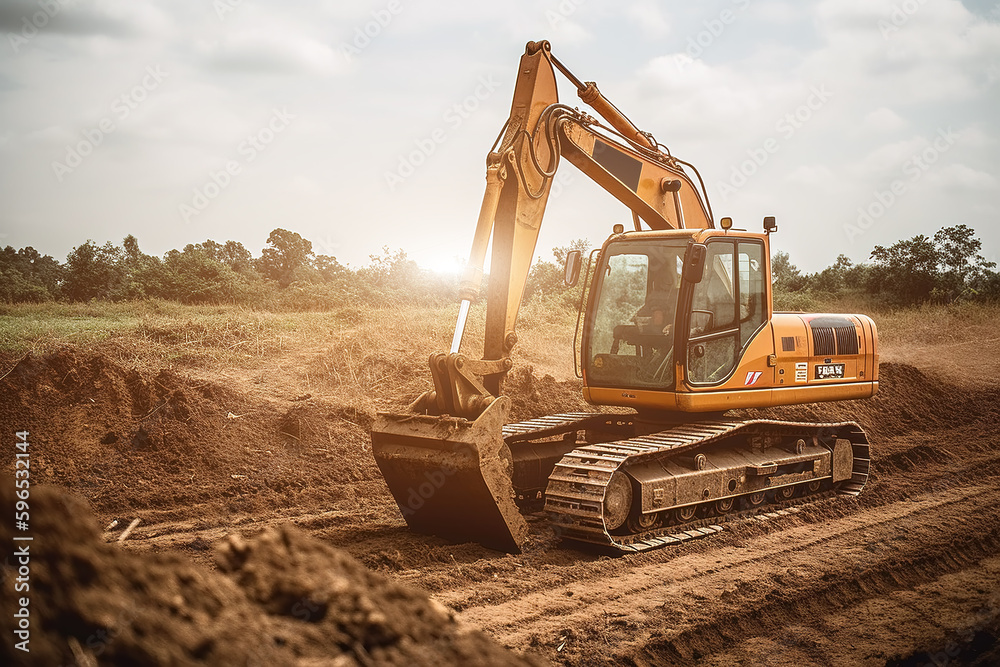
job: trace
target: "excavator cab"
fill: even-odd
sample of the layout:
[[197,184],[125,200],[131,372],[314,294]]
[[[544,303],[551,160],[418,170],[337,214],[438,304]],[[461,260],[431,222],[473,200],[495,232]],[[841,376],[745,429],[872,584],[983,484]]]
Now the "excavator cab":
[[[628,390],[642,390],[648,398],[635,406],[663,410],[676,409],[676,401],[665,395],[720,384],[733,375],[754,336],[763,331],[770,316],[766,274],[766,236],[676,230],[660,232],[634,232],[611,238],[602,252],[593,282],[583,337],[583,373],[588,387],[627,390],[616,394],[611,403],[617,406],[630,399]],[[685,264],[695,268],[684,272]]]

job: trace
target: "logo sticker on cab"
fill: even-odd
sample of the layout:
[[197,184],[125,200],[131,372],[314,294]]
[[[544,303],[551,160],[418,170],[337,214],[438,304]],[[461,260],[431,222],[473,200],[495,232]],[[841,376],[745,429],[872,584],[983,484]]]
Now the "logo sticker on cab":
[[822,379],[839,378],[844,378],[845,374],[845,364],[817,364],[815,367],[815,379],[822,380]]

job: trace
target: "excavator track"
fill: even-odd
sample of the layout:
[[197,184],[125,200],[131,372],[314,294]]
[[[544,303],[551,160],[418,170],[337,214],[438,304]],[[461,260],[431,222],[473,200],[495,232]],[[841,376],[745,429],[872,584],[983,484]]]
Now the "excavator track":
[[596,419],[602,421],[607,419],[608,415],[599,413],[575,412],[551,415],[519,422],[504,425],[502,429],[502,437],[509,446],[515,443],[526,440],[561,434],[584,428]]
[[[373,453],[409,525],[415,530],[461,540],[471,538],[495,549],[517,551],[528,533],[522,514],[546,510],[562,538],[623,552],[635,552],[674,544],[722,531],[721,522],[750,515],[780,511],[836,493],[858,495],[868,479],[870,459],[868,440],[860,427],[852,422],[819,424],[773,421],[703,421],[659,427],[653,432],[641,434],[650,424],[637,422],[637,414],[573,412],[500,425],[505,408],[473,421],[416,416],[382,415],[373,432]],[[659,504],[651,506],[648,492],[684,479],[688,493],[658,498]],[[730,479],[729,490],[708,480]],[[613,502],[625,486],[627,501]]]
[[[545,495],[545,507],[564,539],[604,546],[622,552],[636,552],[660,547],[716,533],[723,528],[708,521],[690,521],[643,530],[609,530],[606,519],[606,503],[612,484],[622,484],[623,473],[640,465],[692,453],[714,443],[757,436],[777,438],[797,438],[823,435],[850,441],[852,460],[851,478],[835,483],[834,488],[838,494],[858,495],[866,483],[870,468],[869,444],[863,430],[855,423],[809,423],[754,420],[750,421],[709,421],[684,424],[651,434],[610,442],[582,445],[563,456],[551,473]],[[744,501],[751,496],[763,497],[763,490],[755,493],[735,494],[731,498]],[[805,487],[808,482],[801,481],[774,488]],[[693,519],[699,507],[695,504],[688,507]],[[824,495],[816,488],[808,500]],[[778,507],[783,507],[791,503],[782,502],[779,495]],[[660,511],[666,513],[676,508],[668,507]]]

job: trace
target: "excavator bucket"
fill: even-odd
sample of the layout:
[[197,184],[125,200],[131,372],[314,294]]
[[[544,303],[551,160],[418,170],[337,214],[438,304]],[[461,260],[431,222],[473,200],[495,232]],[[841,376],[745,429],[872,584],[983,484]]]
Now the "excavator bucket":
[[527,523],[516,507],[511,476],[512,463],[509,450],[502,438],[502,428],[509,411],[509,398],[499,397],[474,421],[454,417],[411,414],[379,414],[372,431],[372,450],[378,466],[405,520],[412,530],[456,541],[474,541],[497,550],[518,554],[527,536]]

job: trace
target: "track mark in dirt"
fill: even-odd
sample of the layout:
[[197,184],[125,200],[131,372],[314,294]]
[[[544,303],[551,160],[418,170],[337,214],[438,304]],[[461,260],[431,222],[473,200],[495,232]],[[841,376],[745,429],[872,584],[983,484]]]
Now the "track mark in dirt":
[[[656,633],[671,627],[670,639],[658,640],[667,647],[656,653],[657,660],[674,657],[682,662],[694,658],[701,643],[712,649],[710,638],[723,631],[713,626],[719,614],[701,611],[702,606],[712,611],[715,599],[732,600],[732,617],[741,617],[752,627],[756,617],[770,608],[793,607],[796,593],[819,591],[825,607],[838,608],[836,599],[828,599],[831,591],[865,591],[867,585],[874,595],[887,585],[879,576],[887,576],[891,582],[899,576],[891,555],[905,554],[901,562],[915,562],[910,551],[918,547],[935,555],[923,566],[931,573],[949,571],[948,559],[932,547],[949,545],[962,536],[953,534],[957,526],[968,525],[971,535],[979,535],[970,516],[1000,500],[1000,490],[989,486],[955,489],[933,498],[895,503],[875,513],[855,514],[823,524],[810,524],[755,538],[748,547],[735,544],[706,553],[689,554],[666,562],[642,564],[643,555],[622,557],[621,567],[612,567],[607,574],[540,591],[500,604],[467,608],[459,615],[464,621],[483,628],[506,645],[539,645],[589,626],[594,633],[604,632],[621,658],[647,643],[656,647]],[[465,591],[435,596],[445,604],[460,605]],[[975,548],[976,553],[997,552],[996,540]],[[730,637],[741,626],[735,621],[724,629]],[[976,537],[959,540],[973,548]],[[604,619],[606,628],[595,627],[595,619]],[[869,543],[858,545],[858,535],[865,535]]]
[[[694,660],[725,648],[732,642],[764,635],[775,635],[786,629],[788,625],[804,619],[822,619],[827,615],[852,606],[861,606],[874,598],[871,606],[878,607],[898,591],[907,591],[938,580],[937,574],[970,571],[981,585],[988,570],[978,563],[987,555],[1000,552],[1000,539],[994,535],[970,534],[967,539],[954,541],[947,545],[931,544],[928,552],[912,559],[906,558],[897,562],[883,561],[845,581],[832,580],[809,588],[807,592],[780,593],[762,604],[736,607],[732,613],[683,631],[676,636],[652,637],[637,655],[659,664],[689,664]],[[872,650],[869,657],[880,662],[906,651],[920,640],[925,627],[912,634],[901,631],[887,632],[894,624],[875,624],[873,628],[855,627],[850,631],[869,635],[878,633],[896,639],[896,648],[890,642]],[[823,665],[823,659],[836,654],[828,645],[822,649],[817,641],[814,656]],[[937,624],[921,602],[922,626]],[[859,655],[850,657],[849,664],[860,664]],[[903,621],[908,614],[898,612],[893,615]],[[994,586],[1000,585],[1000,579],[993,577]],[[865,618],[877,618],[879,614],[870,614]],[[796,659],[795,664],[810,664]]]
[[[909,588],[897,588],[907,576],[895,572],[887,582],[888,573],[871,573],[856,591],[836,591],[836,607],[811,609],[806,602],[760,616],[761,621],[750,633],[734,634],[722,627],[700,629],[707,638],[714,632],[716,647],[724,636],[728,645],[721,650],[705,655],[698,663],[706,667],[758,664],[779,665],[886,665],[890,667],[922,667],[926,665],[995,665],[999,656],[996,643],[1000,628],[1000,558],[993,556],[977,561],[972,553],[955,554],[957,569]],[[634,663],[687,664],[691,659],[678,657],[675,640],[668,646],[651,644]],[[846,656],[844,646],[867,648]],[[711,640],[699,643],[703,652]],[[921,575],[915,572],[908,577],[915,581]],[[868,598],[855,602],[858,595]]]

